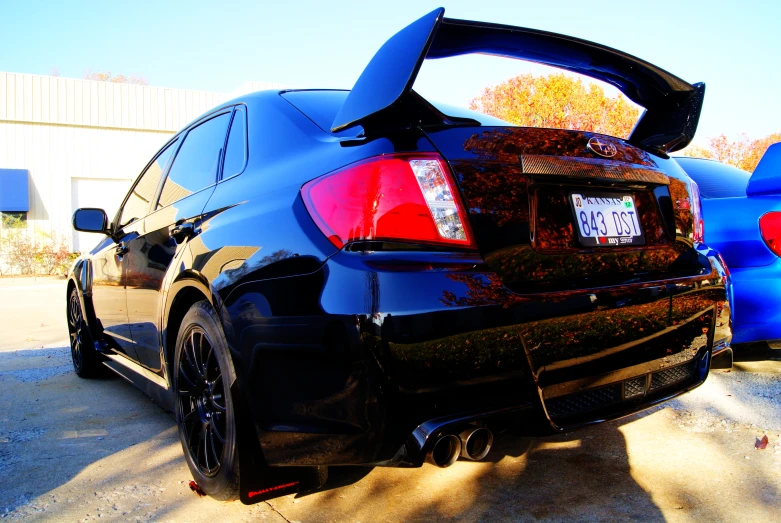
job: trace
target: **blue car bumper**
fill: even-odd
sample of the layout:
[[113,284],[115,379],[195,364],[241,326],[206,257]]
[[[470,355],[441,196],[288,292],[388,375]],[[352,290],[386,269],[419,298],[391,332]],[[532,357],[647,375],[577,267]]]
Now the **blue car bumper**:
[[781,339],[781,258],[768,265],[759,267],[731,268],[732,289],[734,298],[733,343],[747,343],[760,341]]

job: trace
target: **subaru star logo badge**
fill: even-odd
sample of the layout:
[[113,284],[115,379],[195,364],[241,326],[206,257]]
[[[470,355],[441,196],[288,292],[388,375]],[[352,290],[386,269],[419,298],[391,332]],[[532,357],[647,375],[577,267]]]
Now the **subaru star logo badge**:
[[593,152],[601,156],[609,158],[613,157],[617,154],[617,150],[616,146],[608,141],[595,137],[589,139],[587,144],[587,148]]

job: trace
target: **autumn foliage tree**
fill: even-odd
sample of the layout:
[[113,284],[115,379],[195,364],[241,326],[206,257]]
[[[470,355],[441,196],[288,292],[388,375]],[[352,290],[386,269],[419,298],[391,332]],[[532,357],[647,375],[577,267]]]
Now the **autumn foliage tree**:
[[88,80],[101,81],[115,83],[120,83],[138,85],[148,85],[148,81],[143,76],[137,75],[126,76],[122,74],[113,75],[110,71],[101,72],[90,69],[84,70],[83,79]]
[[752,139],[743,132],[735,139],[730,139],[724,134],[708,139],[707,147],[692,145],[681,151],[683,155],[695,157],[710,158],[731,165],[752,173],[769,146],[781,141],[781,133],[774,133],[759,139]]
[[479,96],[470,101],[470,108],[520,126],[584,130],[624,138],[628,137],[640,115],[640,109],[621,95],[615,97],[609,96],[601,86],[561,73],[540,76],[526,73],[508,80],[496,86],[486,87]]

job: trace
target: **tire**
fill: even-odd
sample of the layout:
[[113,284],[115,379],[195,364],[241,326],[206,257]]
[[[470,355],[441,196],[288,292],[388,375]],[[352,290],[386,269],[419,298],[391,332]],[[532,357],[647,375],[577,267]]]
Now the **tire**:
[[215,311],[206,300],[194,304],[185,315],[178,333],[174,358],[174,370],[175,414],[181,442],[186,460],[194,479],[205,493],[218,500],[228,501],[239,497],[239,454],[234,405],[230,392],[231,386],[235,380],[235,372],[224,335]]
[[73,287],[69,293],[66,313],[67,317],[72,360],[75,373],[82,378],[92,378],[104,375],[101,355],[95,349],[93,339],[86,324],[77,289]]

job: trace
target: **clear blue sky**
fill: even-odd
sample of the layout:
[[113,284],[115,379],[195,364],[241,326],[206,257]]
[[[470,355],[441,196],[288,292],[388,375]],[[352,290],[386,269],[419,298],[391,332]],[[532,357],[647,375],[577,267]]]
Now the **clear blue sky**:
[[[383,41],[408,23],[443,4],[447,16],[510,24],[558,32],[599,42],[639,56],[691,82],[704,81],[707,85],[705,106],[695,142],[723,132],[732,135],[743,132],[755,137],[781,131],[781,1],[604,1],[594,0],[560,1],[485,0],[475,1],[303,1],[115,2],[0,0],[0,70],[48,75],[55,65],[63,77],[81,77],[84,69],[145,76],[152,85],[229,92],[248,80],[275,82],[297,87],[350,87]],[[426,62],[416,85],[422,95],[463,106],[484,87],[520,73],[541,70],[513,60],[477,56]]]

